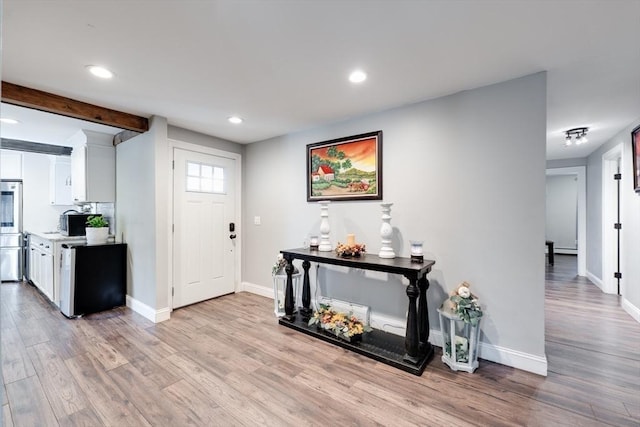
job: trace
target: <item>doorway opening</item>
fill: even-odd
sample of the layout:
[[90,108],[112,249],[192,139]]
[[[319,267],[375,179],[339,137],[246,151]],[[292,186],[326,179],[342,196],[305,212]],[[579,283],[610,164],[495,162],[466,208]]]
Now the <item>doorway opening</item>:
[[586,166],[555,168],[546,170],[548,184],[553,181],[552,185],[547,185],[547,233],[546,240],[554,240],[554,248],[556,253],[577,255],[577,276],[587,276],[586,267]]

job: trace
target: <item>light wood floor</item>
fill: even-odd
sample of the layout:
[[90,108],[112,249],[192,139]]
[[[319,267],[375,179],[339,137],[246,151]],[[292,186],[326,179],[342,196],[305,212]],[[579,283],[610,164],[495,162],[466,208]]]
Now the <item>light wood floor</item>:
[[549,426],[640,425],[640,325],[623,312],[616,296],[604,295],[585,279],[575,277],[575,258],[559,256],[547,275],[546,329],[549,373],[547,378],[482,360],[475,374],[451,372],[440,360],[439,350],[420,378],[277,325],[269,299],[245,293],[223,297],[175,311],[169,321],[155,325],[126,308],[68,321],[31,286],[21,282],[1,284],[2,367],[3,381],[3,422],[5,426],[84,426],[287,425],[422,425],[445,426],[483,425],[490,426],[515,425]]

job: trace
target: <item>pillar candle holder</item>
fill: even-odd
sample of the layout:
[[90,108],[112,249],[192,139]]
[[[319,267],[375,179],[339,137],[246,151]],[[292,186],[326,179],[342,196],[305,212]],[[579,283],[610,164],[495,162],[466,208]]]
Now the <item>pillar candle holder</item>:
[[321,211],[320,240],[318,250],[322,252],[328,252],[333,250],[331,243],[329,239],[330,235],[330,229],[328,208],[330,201],[319,201]]
[[420,241],[411,240],[410,243],[411,247],[410,252],[410,256],[411,262],[419,263],[423,263],[424,261],[423,250],[423,243],[424,242]]
[[390,225],[391,217],[390,213],[391,207],[394,203],[381,203],[382,211],[382,224],[380,229],[380,233],[382,242],[382,246],[378,256],[382,258],[390,259],[395,258],[395,253],[391,245],[392,241],[391,239],[393,232],[392,226]]

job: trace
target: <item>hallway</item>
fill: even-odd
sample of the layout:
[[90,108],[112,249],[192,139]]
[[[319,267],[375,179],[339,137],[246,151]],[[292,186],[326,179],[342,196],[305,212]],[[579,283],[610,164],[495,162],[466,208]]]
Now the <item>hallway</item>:
[[[640,325],[629,316],[620,306],[620,297],[602,293],[599,288],[584,277],[577,276],[576,256],[556,254],[554,267],[547,265],[545,306],[546,344],[549,378],[556,378],[555,385],[559,387],[567,387],[566,397],[588,403],[596,418],[609,420],[619,425],[627,425],[632,420],[640,424]],[[556,391],[561,394],[561,388]]]

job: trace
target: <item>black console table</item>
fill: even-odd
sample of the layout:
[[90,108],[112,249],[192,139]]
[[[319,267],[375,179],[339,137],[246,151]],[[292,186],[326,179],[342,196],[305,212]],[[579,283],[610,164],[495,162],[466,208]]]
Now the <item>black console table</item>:
[[[421,375],[433,354],[433,349],[429,341],[429,323],[426,291],[430,285],[426,277],[435,261],[425,260],[421,263],[412,262],[409,258],[384,259],[372,254],[365,254],[357,258],[341,258],[333,252],[322,252],[306,249],[292,249],[280,251],[287,262],[285,269],[287,276],[285,295],[285,315],[279,320],[279,324],[321,339],[398,368],[416,375]],[[405,291],[409,300],[405,338],[379,330],[365,333],[361,341],[353,343],[347,342],[313,326],[308,326],[308,321],[312,314],[310,306],[311,298],[309,274],[310,262],[314,262],[403,275],[410,281]],[[296,313],[294,305],[292,274],[294,270],[293,263],[295,259],[303,260],[303,270],[302,305]]]

